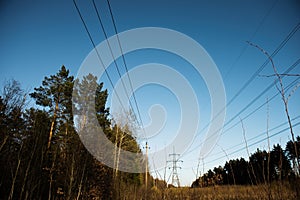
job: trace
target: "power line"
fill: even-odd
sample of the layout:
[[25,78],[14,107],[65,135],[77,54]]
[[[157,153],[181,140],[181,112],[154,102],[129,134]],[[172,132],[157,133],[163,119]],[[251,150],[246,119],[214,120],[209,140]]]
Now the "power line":
[[[266,132],[263,132],[249,139],[247,139],[247,141],[251,141],[256,139],[264,135],[266,135]],[[282,123],[276,126],[269,130],[269,131],[273,131],[287,124],[287,122],[283,122],[285,123]],[[242,143],[237,144],[226,149],[226,151],[234,148],[244,144],[244,142],[240,142]],[[300,115],[298,115],[298,116],[290,120],[293,121],[294,121],[300,118]],[[211,155],[209,156],[213,156],[223,153],[223,151],[221,151],[219,152]]]
[[[73,0],[73,2],[80,17],[81,21],[83,24],[86,32],[87,32],[89,39],[93,46],[95,50],[99,61],[100,61],[101,65],[102,66],[109,81],[113,89],[114,85],[111,78],[108,73],[104,65],[103,60],[102,60],[98,51],[95,44],[93,39],[90,33],[86,24],[80,11],[75,0]],[[118,99],[118,100],[120,103],[121,107],[125,110],[125,109],[121,101],[119,96],[116,91],[116,95]]]
[[[270,61],[271,60],[267,59],[266,60],[259,68],[259,69],[254,72],[250,78],[240,89],[231,99],[225,106],[225,107],[221,109],[217,115],[212,119],[210,121],[205,127],[198,132],[203,132],[210,124],[212,122],[229,106],[230,106],[235,99],[247,88],[250,84],[260,73],[267,65]],[[272,58],[274,58],[278,53],[286,44],[300,28],[300,23],[298,23],[290,32],[280,44],[273,52],[270,56]],[[198,133],[198,135],[196,137],[200,135]]]
[[[118,34],[117,28],[110,3],[108,0],[107,1],[107,2],[109,9],[110,15],[112,20],[115,33],[117,37],[118,44],[121,52],[122,58],[126,71],[130,85],[131,90],[138,113],[139,119],[143,129],[146,138],[147,141],[147,138],[146,131],[145,133],[143,122],[141,117],[140,112],[135,95],[130,77],[125,59],[120,40]],[[128,100],[132,111],[134,111],[133,107],[130,100],[127,89],[125,86],[124,81],[122,80],[120,71],[112,50],[111,46],[108,40],[108,37],[106,32],[102,21],[96,5],[95,0],[93,0],[93,6],[95,10],[100,24],[109,48],[112,57],[114,61],[115,67],[121,80],[121,82]],[[148,140],[147,142],[146,140],[146,147],[145,145],[146,153],[146,162],[145,183],[147,189],[148,181],[148,149],[151,149],[148,145]]]
[[[249,139],[247,139],[247,141],[251,141],[256,139],[266,134],[266,132],[263,132]],[[269,131],[273,131],[287,124],[287,122],[284,122],[270,129]],[[226,149],[226,151],[232,149],[241,145],[245,143],[244,142],[240,142],[242,143],[239,143],[235,145],[231,146]],[[235,127],[236,125],[240,124],[240,121],[239,121],[231,127],[227,129],[227,130],[222,133],[224,133]],[[209,155],[212,156],[213,156],[223,153],[223,151],[222,151]],[[300,115],[297,116],[290,120],[293,121],[294,121],[300,118]],[[241,120],[245,120],[245,119],[250,116],[248,114],[247,116],[241,119]],[[194,150],[187,152],[190,153],[196,149],[192,149]],[[264,106],[267,103],[263,103]],[[276,93],[275,97],[277,95]],[[262,106],[258,107],[261,108],[261,107]],[[269,101],[270,103],[270,98]]]
[[[248,118],[252,115],[259,110],[268,103],[266,100],[264,103],[259,106],[243,118],[242,120],[244,120]],[[288,90],[296,85],[297,85],[298,82],[297,82],[300,78],[299,76],[298,78],[291,83],[287,86],[286,85],[285,90]],[[221,135],[223,135],[227,132],[233,128],[238,124],[240,123],[239,121],[237,122],[233,125],[224,131],[223,131]],[[279,93],[280,95],[280,92],[278,92],[269,99],[269,102],[275,98]]]
[[[290,129],[289,128],[289,127],[286,128],[281,130],[273,134],[268,137],[266,137],[253,143],[247,146],[249,147],[253,146],[262,142],[268,139],[269,138],[271,138],[280,134]],[[247,148],[245,147],[243,147],[228,154],[226,155],[231,155],[241,151]],[[227,156],[222,156],[207,162],[207,163],[211,163],[215,161],[219,160]],[[292,127],[295,127],[299,125],[300,125],[300,122],[299,122],[293,125],[295,126]]]
[[112,10],[109,0],[107,0],[107,2],[109,9],[110,13],[114,28],[116,36],[118,41],[118,45],[119,45],[122,57],[122,58],[126,71],[130,85],[131,91],[133,95],[134,100],[138,114],[139,119],[142,126],[142,128],[147,142],[147,136],[141,116],[140,111],[136,98],[135,94],[133,90],[132,82],[130,76],[128,72],[128,68],[127,65],[123,51],[120,40],[118,34],[117,26],[116,25]]
[[[236,118],[249,107],[252,105],[268,91],[278,82],[277,78],[275,81],[266,88],[258,95],[249,103],[233,117],[224,125],[228,125],[231,122]],[[293,65],[289,67],[290,68],[286,70],[285,73],[288,73],[293,69],[300,63],[300,59],[298,59]]]
[[[115,22],[110,4],[108,0],[107,1],[111,17],[113,22],[114,28],[118,41],[119,47],[121,51],[123,61],[126,71],[130,85],[134,100],[138,113],[139,118],[145,135],[146,140],[147,140],[147,136],[145,131],[144,128],[143,122],[141,117],[140,112],[135,95],[133,89],[132,82],[129,75],[127,66],[124,55],[119,38]],[[115,58],[110,44],[108,40],[108,37],[106,32],[102,21],[96,5],[94,0],[93,1],[93,5],[95,10],[100,24],[108,45],[109,47],[110,52],[114,61],[115,67],[121,80],[124,89],[127,97],[131,108],[133,111],[133,107],[130,100],[127,90],[123,81],[121,78],[121,74]],[[91,42],[93,46],[96,51],[98,58],[103,67],[106,74],[113,89],[114,86],[112,81],[106,69],[98,51],[91,35],[86,24],[80,11],[77,5],[75,0],[73,0],[73,2],[87,33]],[[148,146],[148,142],[146,142],[146,167],[145,180],[146,186],[147,188],[148,170],[148,151],[149,147]],[[118,94],[116,91],[116,95],[123,109],[125,110],[123,105]],[[179,181],[178,184],[179,186]]]
[[[262,19],[258,25],[256,29],[249,39],[249,41],[252,41],[253,39],[261,28],[267,18],[268,17],[275,6],[277,4],[278,0],[274,1],[272,5]],[[236,64],[242,56],[246,51],[249,46],[250,45],[245,45],[238,56],[233,63],[227,72],[224,77],[225,77],[224,80],[225,80],[236,65]]]
[[115,59],[109,40],[108,42],[108,36],[105,30],[104,25],[101,19],[101,17],[98,11],[97,7],[95,3],[95,0],[93,0],[93,6],[96,12],[98,20],[100,24],[102,31],[103,32],[108,46],[110,51],[110,53],[113,59],[114,64],[121,81],[123,87],[127,98],[128,98],[129,103],[132,110],[133,110],[133,106],[132,105],[126,88],[124,82],[121,78],[121,75],[120,70],[116,61],[116,57]]
[[[259,106],[254,110],[242,119],[243,120],[244,120],[251,116],[265,105],[268,103],[267,101],[265,102]],[[291,83],[287,86],[286,86],[285,90],[288,90],[295,86],[300,78],[299,76],[298,78]],[[223,131],[221,135],[223,135],[227,132],[235,127],[239,124],[240,124],[240,120],[233,125],[224,131]],[[254,140],[256,139],[266,134],[267,133],[263,132],[247,140],[250,141]],[[280,124],[275,127],[272,128],[268,131],[272,131],[277,129],[285,125],[288,122],[285,122]],[[243,142],[240,143],[235,145],[234,145],[226,149],[226,151],[232,149],[241,145],[245,143]],[[185,154],[185,155],[190,153],[197,149],[199,146],[203,144],[204,143],[201,143],[190,151]],[[280,92],[278,92],[269,99],[269,102],[274,99]],[[294,121],[300,118],[300,115],[299,115],[292,119],[290,120],[293,121]],[[211,155],[209,156],[214,156],[224,152],[222,151],[219,152]]]
[[[260,67],[250,78],[231,99],[226,105],[226,107],[227,107],[232,104],[232,103],[250,84],[260,73],[267,65],[270,61],[271,60],[267,59],[266,60]],[[292,30],[288,35],[273,52],[270,56],[272,58],[274,58],[278,53],[286,44],[298,30],[300,27],[300,23],[298,23]]]
[[[287,127],[277,132],[270,135],[269,136],[254,142],[247,146],[250,147],[251,147],[264,141],[271,138],[283,133],[288,130],[289,130],[289,127]],[[234,151],[227,154],[228,155],[221,156],[207,162],[205,163],[212,163],[216,161],[224,158],[239,152],[247,148],[245,146]],[[268,131],[271,131],[276,129],[280,127],[285,124],[286,124],[286,122],[284,123],[279,125],[275,127]],[[296,122],[293,127],[296,127],[300,125],[300,122]],[[257,136],[254,137],[247,140],[248,141],[249,141],[253,140],[257,138]],[[266,132],[262,132],[264,133],[259,134],[259,136],[264,135],[266,135]],[[297,116],[297,117],[292,120],[294,120],[300,118],[300,116]],[[242,143],[240,144],[236,145],[235,146],[235,147],[240,146]],[[228,150],[234,148],[232,147],[229,148],[225,150]],[[216,155],[222,153],[220,152],[215,154],[213,155]],[[187,167],[183,169],[187,169],[191,167]],[[195,167],[194,165],[193,167]]]
[[[276,80],[266,88],[249,103],[242,109],[233,117],[226,123],[225,124],[223,128],[229,125],[233,120],[237,118],[240,114],[246,110],[251,106],[262,96],[276,84],[278,80]],[[292,70],[300,63],[300,59],[299,59],[294,63],[283,73],[288,73]],[[242,119],[245,119],[249,117],[259,110],[260,109],[266,104],[266,102],[256,108],[255,110],[250,113],[244,118]],[[285,88],[286,90],[292,87],[300,78],[299,76],[298,78],[291,83]],[[239,124],[239,121],[232,126],[226,130],[221,133],[222,136],[224,134]],[[192,152],[204,143],[201,143],[191,150],[186,153],[187,154]],[[269,101],[273,100],[280,92],[279,92],[269,99]],[[214,134],[221,130],[222,128],[221,128],[212,133]],[[214,135],[207,137],[206,140],[210,139]],[[283,76],[282,78],[284,78]]]

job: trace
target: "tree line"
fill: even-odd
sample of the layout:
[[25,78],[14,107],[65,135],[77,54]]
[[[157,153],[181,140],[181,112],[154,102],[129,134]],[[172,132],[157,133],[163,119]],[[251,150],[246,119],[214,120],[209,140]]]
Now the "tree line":
[[[139,188],[143,187],[145,174],[119,172],[117,165],[120,154],[116,151],[113,156],[116,162],[115,169],[109,168],[94,158],[86,149],[81,141],[74,123],[75,119],[72,112],[72,107],[83,113],[85,106],[78,107],[72,105],[72,94],[77,93],[77,98],[82,97],[80,93],[87,92],[82,88],[88,88],[91,84],[97,87],[92,94],[86,95],[95,101],[96,118],[106,137],[114,143],[116,147],[133,152],[142,152],[134,136],[134,130],[130,129],[130,122],[124,124],[110,118],[109,108],[105,107],[109,92],[103,88],[103,83],[97,83],[97,77],[90,74],[83,78],[80,83],[71,76],[69,71],[63,65],[56,74],[45,77],[40,87],[34,88],[33,92],[29,94],[22,89],[20,83],[14,80],[7,81],[4,86],[0,98],[0,187],[1,199],[95,199],[120,199],[126,192],[131,193]],[[29,97],[36,103],[29,107]],[[78,84],[76,91],[72,89],[76,80]]]
[[[0,95],[0,199],[49,199],[129,199],[139,197],[151,196],[151,192],[156,194],[154,188],[158,188],[163,197],[167,184],[161,180],[154,180],[152,176],[147,174],[149,186],[145,186],[145,173],[127,173],[118,170],[121,156],[120,149],[137,153],[141,153],[141,149],[135,138],[136,123],[133,114],[128,112],[115,119],[110,116],[110,110],[106,106],[108,91],[104,89],[103,83],[99,83],[94,75],[90,74],[79,80],[74,78],[66,67],[62,66],[56,74],[44,77],[41,86],[34,88],[33,92],[29,93],[23,90],[19,82],[15,80],[10,80],[5,83]],[[258,150],[250,156],[248,162],[243,158],[227,161],[224,166],[216,167],[199,177],[193,182],[192,187],[205,187],[215,185],[255,185],[277,181],[292,181],[296,179],[298,175],[297,163],[300,159],[296,152],[300,152],[300,136],[295,142],[289,141],[284,149],[277,143],[270,152]],[[97,160],[87,151],[80,138],[78,129],[84,128],[86,123],[85,116],[92,108],[84,104],[75,106],[72,101],[72,97],[83,102],[93,101],[96,119],[106,136],[114,145],[115,149],[112,155],[114,159],[114,168],[110,168]],[[74,111],[81,114],[79,119],[73,116]],[[30,100],[34,102],[31,107]]]
[[[297,159],[299,162],[300,156],[297,157],[294,146],[295,146],[294,142],[291,140],[286,143],[285,150],[278,144],[274,145],[271,151],[257,149],[256,152],[250,155],[247,161],[244,158],[234,159],[227,161],[224,166],[215,167],[213,170],[209,170],[197,179],[192,183],[192,187],[205,187],[217,185],[250,185],[269,184],[278,181],[282,182],[282,181],[294,183],[298,176],[299,176],[297,166]],[[295,142],[299,153],[300,149],[300,137],[298,136]]]

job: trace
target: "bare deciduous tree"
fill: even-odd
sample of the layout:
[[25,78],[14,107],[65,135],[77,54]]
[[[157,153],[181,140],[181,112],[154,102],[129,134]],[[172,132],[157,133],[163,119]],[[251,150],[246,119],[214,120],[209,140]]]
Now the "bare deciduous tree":
[[[267,77],[276,77],[275,82],[276,87],[279,92],[280,92],[281,98],[284,104],[284,107],[288,122],[289,126],[290,132],[294,146],[296,157],[296,158],[299,158],[299,154],[296,142],[295,141],[295,136],[292,123],[290,117],[288,106],[288,103],[290,98],[294,93],[300,85],[298,84],[294,87],[288,95],[286,95],[286,93],[282,79],[285,76],[300,76],[299,74],[282,74],[278,73],[278,71],[276,67],[272,57],[269,54],[269,53],[262,48],[256,44],[249,42],[248,43],[248,44],[258,49],[264,54],[266,55],[271,63],[274,72],[275,73],[271,75],[267,75]],[[300,172],[300,166],[299,159],[296,159],[296,162],[294,162],[298,165],[296,166],[297,172],[296,172],[299,176]],[[278,80],[279,84],[279,86],[276,84]]]

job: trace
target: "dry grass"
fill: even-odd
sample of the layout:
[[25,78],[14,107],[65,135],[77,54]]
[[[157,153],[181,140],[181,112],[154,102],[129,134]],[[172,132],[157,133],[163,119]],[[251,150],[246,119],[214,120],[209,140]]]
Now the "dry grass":
[[[167,199],[183,199],[190,200],[188,199],[219,200],[229,200],[233,199],[240,200],[256,199],[258,200],[269,199],[268,193],[266,191],[266,186],[262,185],[263,186],[220,186],[205,188],[199,188],[193,189],[189,188],[171,189],[167,192]],[[296,195],[290,189],[286,188],[279,193],[282,195],[278,195],[277,189],[273,188],[271,199],[296,199]]]
[[173,200],[227,200],[288,200],[297,200],[296,193],[292,188],[287,185],[277,184],[271,185],[271,195],[269,195],[266,185],[252,186],[219,186],[203,188],[190,188],[186,187],[180,188],[170,188],[163,190],[153,187],[147,192],[147,197],[145,196],[146,192],[141,190],[136,193],[132,193],[124,196],[122,199],[133,199],[140,200],[145,199],[154,200],[158,199]]

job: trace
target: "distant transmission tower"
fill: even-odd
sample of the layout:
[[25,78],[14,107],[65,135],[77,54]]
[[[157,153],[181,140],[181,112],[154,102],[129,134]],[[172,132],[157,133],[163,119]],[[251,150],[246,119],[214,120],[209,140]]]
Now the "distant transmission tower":
[[172,169],[172,185],[177,185],[177,187],[180,187],[180,183],[177,170],[178,168],[180,169],[182,168],[177,165],[178,162],[182,162],[184,161],[180,160],[179,159],[180,154],[176,154],[175,152],[175,148],[173,146],[173,153],[168,155],[172,157],[172,160],[166,162],[172,162],[173,167],[169,167],[169,169]]

